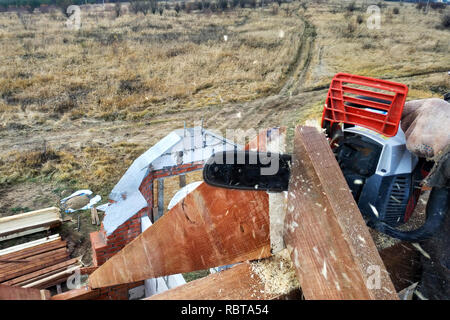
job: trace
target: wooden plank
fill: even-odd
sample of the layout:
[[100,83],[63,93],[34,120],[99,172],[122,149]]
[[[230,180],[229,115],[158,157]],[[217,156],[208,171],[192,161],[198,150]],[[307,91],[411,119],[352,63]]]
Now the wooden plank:
[[14,260],[0,259],[0,263],[26,263],[30,261],[27,260]]
[[[61,249],[55,250],[55,252],[51,252],[45,253],[41,255],[35,257],[39,257],[32,262],[10,269],[3,271],[0,275],[0,283],[23,275],[32,272],[48,267],[67,260],[68,253],[65,248]],[[40,256],[44,256],[45,254],[45,258]]]
[[[4,241],[12,239],[21,237],[32,234],[50,230],[51,226],[41,226],[43,227],[31,228],[27,230],[18,232],[14,232],[8,235],[2,236],[0,236],[0,241]],[[57,225],[53,226],[56,227],[56,226]]]
[[81,257],[71,259],[40,270],[33,272],[27,274],[13,279],[5,282],[3,284],[12,286],[15,285],[25,284],[25,282],[34,279],[38,279],[40,276],[45,275],[50,275],[51,272],[62,271],[61,269],[66,268],[80,261]]
[[28,289],[16,287],[12,287],[0,284],[0,300],[50,300],[50,293],[48,290]]
[[100,221],[97,209],[95,207],[94,209],[94,216],[96,225],[100,225],[101,222]]
[[95,207],[92,207],[91,210],[91,224],[94,225],[96,224],[95,214],[94,211],[96,211]]
[[16,215],[0,218],[0,241],[7,240],[35,232],[37,232],[60,225],[61,219],[59,209],[55,207],[48,208],[39,210]]
[[144,299],[145,300],[262,300],[273,299],[278,296],[275,294],[266,293],[264,281],[253,271],[250,262],[243,262],[231,268],[217,273],[211,274],[203,278],[192,281],[180,286]]
[[[80,268],[81,264],[68,268],[68,269],[52,275],[27,284],[22,286],[22,287],[26,288],[45,287],[50,286],[49,282],[53,284],[53,281],[57,279],[63,281],[64,281],[76,270]],[[54,284],[59,283],[61,282],[57,282]]]
[[296,127],[291,177],[289,186],[288,209],[286,214],[284,239],[292,257],[305,299],[399,299],[369,232],[348,187],[344,177],[324,135],[311,127]]
[[268,195],[264,192],[246,191],[218,188],[202,183],[155,223],[119,252],[97,269],[89,278],[91,287],[96,288],[131,282],[168,275],[204,269],[217,266],[231,264],[253,259],[259,259],[270,255],[268,203]]
[[4,255],[19,251],[42,244],[50,242],[61,239],[58,233],[47,237],[21,244],[7,248],[0,250],[0,256],[4,256]]
[[84,287],[67,291],[60,294],[55,295],[50,298],[52,300],[86,300],[93,299],[97,298],[100,294],[101,290],[99,289],[93,289],[87,286],[84,286]]
[[[58,240],[54,240],[54,241],[41,244],[34,247],[24,249],[20,251],[13,252],[0,257],[2,259],[7,259],[5,260],[12,259],[24,259],[43,253],[61,248],[66,247],[67,243],[66,241]],[[1,264],[0,267],[1,269]]]
[[156,180],[157,182],[157,188],[158,192],[157,201],[158,208],[157,213],[155,217],[155,222],[163,216],[165,207],[164,206],[164,178],[160,178]]
[[41,260],[46,258],[51,257],[62,252],[67,252],[66,248],[65,247],[61,248],[56,248],[56,249],[45,252],[43,252],[33,256],[27,257],[26,258],[28,262],[25,266],[21,263],[13,264],[10,263],[6,264],[0,264],[1,268],[0,267],[0,272],[3,274],[7,272],[12,270],[15,271],[19,268],[25,267],[34,263],[41,261]]
[[404,242],[400,242],[392,246],[381,250],[380,255],[384,263],[392,281],[397,291],[398,292],[408,287],[413,283],[420,281],[421,277],[421,267],[420,254],[411,243]]
[[95,271],[95,270],[99,268],[94,266],[92,267],[84,267],[80,269],[80,274],[85,275],[85,274],[89,275]]
[[9,223],[13,222],[22,224],[25,221],[33,221],[38,220],[43,218],[41,217],[52,217],[59,214],[60,211],[59,208],[54,207],[50,207],[48,208],[42,209],[28,212],[9,216],[1,218],[0,219],[0,223],[3,224]]

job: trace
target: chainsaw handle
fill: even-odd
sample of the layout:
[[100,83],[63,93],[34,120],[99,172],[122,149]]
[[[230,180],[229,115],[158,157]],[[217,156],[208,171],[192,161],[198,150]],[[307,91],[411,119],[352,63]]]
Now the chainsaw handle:
[[450,196],[449,187],[444,187],[440,188],[434,187],[430,193],[426,208],[426,220],[424,224],[416,230],[408,231],[401,231],[390,226],[383,222],[375,220],[370,220],[370,226],[378,231],[386,234],[390,236],[404,241],[415,242],[429,238],[433,236],[442,224],[449,210]]

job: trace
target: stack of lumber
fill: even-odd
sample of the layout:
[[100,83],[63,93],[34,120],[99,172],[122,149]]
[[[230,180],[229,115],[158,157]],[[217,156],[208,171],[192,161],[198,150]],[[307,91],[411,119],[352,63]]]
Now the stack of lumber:
[[66,241],[61,240],[60,235],[54,235],[49,237],[8,248],[0,251],[0,284],[11,286],[17,286],[25,288],[31,288],[44,289],[60,283],[64,281],[77,269],[81,267],[81,263],[80,258],[70,259],[66,246]]
[[0,241],[8,240],[30,234],[47,230],[58,226],[61,224],[60,209],[54,207],[38,210],[16,215],[0,218]]

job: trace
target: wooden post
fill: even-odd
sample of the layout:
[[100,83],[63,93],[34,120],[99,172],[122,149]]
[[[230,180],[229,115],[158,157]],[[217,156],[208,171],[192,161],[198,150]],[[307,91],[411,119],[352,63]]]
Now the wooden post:
[[186,186],[186,176],[185,174],[181,174],[180,176],[179,174],[179,187],[182,188],[185,186]]
[[157,195],[158,193],[157,200],[157,208],[158,208],[156,216],[154,217],[155,221],[156,222],[159,218],[163,216],[164,212],[164,180],[163,178],[159,178],[158,180],[157,178]]
[[355,202],[340,168],[324,135],[312,127],[297,127],[295,133],[294,152],[289,186],[288,209],[286,214],[284,239],[291,256],[305,299],[398,299],[396,292],[363,219]]

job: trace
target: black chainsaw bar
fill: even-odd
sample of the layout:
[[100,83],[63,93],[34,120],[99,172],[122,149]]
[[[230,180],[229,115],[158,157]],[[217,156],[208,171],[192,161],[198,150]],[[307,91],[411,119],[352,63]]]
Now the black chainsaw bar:
[[203,174],[203,178],[206,183],[213,186],[232,189],[269,191],[276,192],[287,191],[289,182],[291,162],[291,155],[266,152],[244,151],[236,151],[224,151],[216,153],[208,160],[204,167]]

